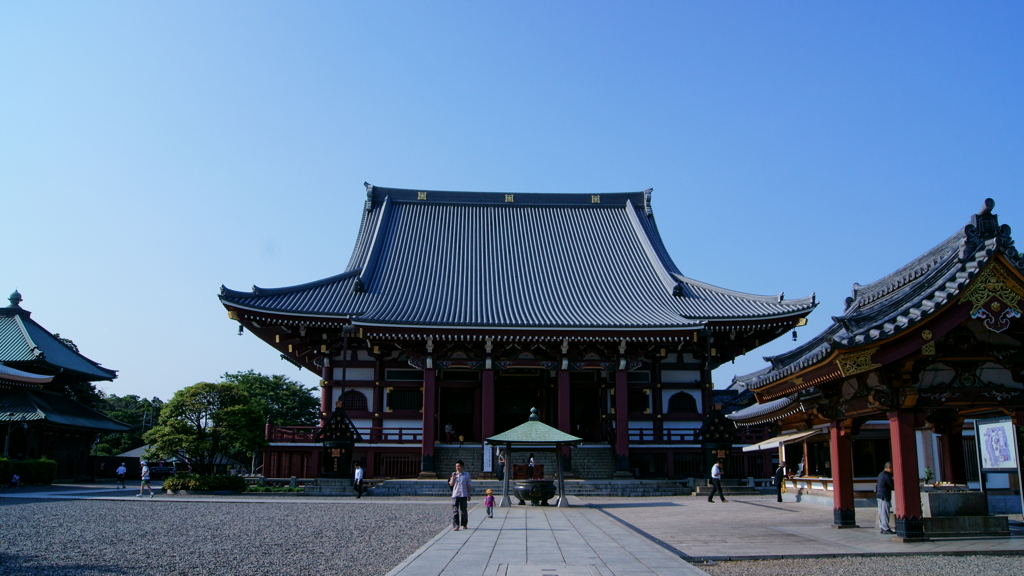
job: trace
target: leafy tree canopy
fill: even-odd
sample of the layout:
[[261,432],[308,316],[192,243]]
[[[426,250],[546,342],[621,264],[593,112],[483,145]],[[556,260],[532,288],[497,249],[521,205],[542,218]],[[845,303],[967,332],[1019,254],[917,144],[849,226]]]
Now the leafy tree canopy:
[[259,404],[263,411],[263,422],[269,421],[272,425],[285,426],[312,426],[318,424],[319,398],[312,396],[316,391],[316,387],[307,387],[283,375],[266,375],[251,370],[243,372],[225,373],[222,377],[224,382],[236,384]]
[[143,435],[143,439],[151,445],[148,455],[166,458],[175,457],[184,462],[195,472],[205,475],[213,474],[218,457],[253,453],[265,445],[263,430],[263,412],[257,402],[235,382],[208,383],[201,382],[178,391],[162,408],[157,426]]
[[97,455],[116,455],[137,448],[145,443],[142,438],[143,433],[154,426],[158,422],[161,409],[165,402],[157,398],[147,399],[134,395],[128,395],[121,397],[114,395],[107,395],[101,392],[101,402],[96,406],[98,410],[113,419],[132,426],[128,431],[104,435],[97,446]]

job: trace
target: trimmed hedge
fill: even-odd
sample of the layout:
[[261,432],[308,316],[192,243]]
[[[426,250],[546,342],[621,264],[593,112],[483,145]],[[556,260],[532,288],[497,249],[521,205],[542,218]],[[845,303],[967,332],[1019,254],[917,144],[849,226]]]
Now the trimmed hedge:
[[25,485],[51,485],[55,478],[57,470],[57,463],[45,457],[35,460],[7,460],[0,457],[0,482],[7,486],[14,474],[19,475],[21,483]]
[[201,476],[185,472],[176,474],[166,479],[163,483],[164,490],[209,491],[236,491],[241,492],[246,490],[246,483],[242,477],[225,475]]

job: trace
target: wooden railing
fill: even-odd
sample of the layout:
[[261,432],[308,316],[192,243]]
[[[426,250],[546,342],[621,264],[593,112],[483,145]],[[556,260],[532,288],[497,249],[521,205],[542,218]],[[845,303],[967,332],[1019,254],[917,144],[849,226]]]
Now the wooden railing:
[[[679,429],[671,428],[664,428],[659,436],[655,429],[645,428],[629,428],[629,442],[634,443],[672,444],[677,443],[699,443],[697,436],[698,430],[690,428]],[[738,444],[753,444],[765,440],[765,432],[758,430],[752,431],[737,431]]]
[[[379,443],[418,444],[422,442],[422,431],[418,428],[384,427],[356,427],[362,438],[362,443]],[[266,440],[273,442],[304,443],[317,443],[314,437],[319,428],[315,426],[271,426],[266,435]]]

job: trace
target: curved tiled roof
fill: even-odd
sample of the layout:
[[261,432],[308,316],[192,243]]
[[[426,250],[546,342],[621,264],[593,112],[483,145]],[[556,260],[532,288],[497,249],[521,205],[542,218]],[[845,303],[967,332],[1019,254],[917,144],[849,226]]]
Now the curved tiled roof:
[[959,297],[965,287],[997,253],[1001,253],[1017,269],[1024,272],[1024,257],[1015,249],[1009,226],[998,224],[997,215],[990,213],[995,203],[989,199],[980,213],[972,217],[970,223],[932,249],[886,277],[864,286],[855,283],[853,296],[849,298],[843,315],[834,317],[834,323],[823,332],[806,343],[783,355],[764,358],[772,364],[768,371],[763,370],[735,378],[752,390],[788,377],[828,357],[833,350],[863,346],[889,338],[921,322],[948,303]]
[[744,425],[755,425],[773,421],[786,417],[801,410],[803,406],[789,397],[785,397],[761,404],[754,404],[725,416],[731,420]]
[[87,381],[112,380],[117,377],[116,371],[107,369],[80,354],[63,343],[41,326],[31,319],[29,312],[13,304],[0,309],[0,362],[16,367],[27,365],[47,365],[81,374]]
[[43,390],[13,389],[0,392],[0,422],[29,422],[44,421],[52,424],[100,431],[117,432],[129,430],[130,426],[117,421],[62,394]]
[[519,194],[419,191],[368,186],[361,229],[346,272],[308,284],[271,290],[254,287],[252,293],[222,289],[220,297],[224,305],[271,313],[347,318],[362,324],[449,327],[610,328],[697,328],[712,320],[755,320],[803,316],[816,306],[813,297],[787,301],[780,296],[756,296],[718,288],[683,276],[668,254],[657,230],[650,204],[650,191],[612,194]]

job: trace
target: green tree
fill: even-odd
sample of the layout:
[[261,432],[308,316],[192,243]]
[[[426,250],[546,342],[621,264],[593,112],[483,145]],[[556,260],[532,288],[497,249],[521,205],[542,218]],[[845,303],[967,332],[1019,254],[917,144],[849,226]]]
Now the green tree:
[[99,411],[116,420],[132,426],[130,430],[101,436],[95,452],[99,455],[116,455],[134,449],[144,444],[142,437],[144,433],[158,422],[161,409],[164,403],[158,398],[147,399],[134,395],[128,395],[121,397],[114,395],[107,395],[101,392],[101,401],[97,407]]
[[238,384],[227,382],[215,383],[201,382],[177,391],[171,400],[163,405],[157,426],[143,435],[143,439],[151,445],[149,454],[164,458],[175,457],[188,464],[194,472],[205,475],[212,474],[218,457],[254,453],[265,445],[262,427],[262,410]]
[[318,391],[315,387],[307,387],[283,375],[266,375],[250,370],[244,372],[226,373],[222,376],[223,381],[236,384],[260,405],[263,411],[264,423],[268,419],[271,424],[281,426],[312,426],[318,424],[319,399],[312,395]]

